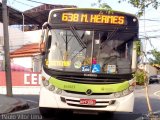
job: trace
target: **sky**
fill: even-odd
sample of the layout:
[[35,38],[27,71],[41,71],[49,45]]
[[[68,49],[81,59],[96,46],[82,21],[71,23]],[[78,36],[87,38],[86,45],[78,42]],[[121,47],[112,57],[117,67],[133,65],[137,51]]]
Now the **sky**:
[[[146,47],[146,51],[149,51],[155,48],[160,51],[160,46],[159,48],[160,42],[160,9],[159,7],[156,11],[154,8],[150,7],[145,10],[145,15],[140,18],[139,17],[140,34],[140,38],[144,38],[144,36],[148,36],[149,38],[147,41],[144,46]],[[91,4],[96,2],[98,0],[8,0],[7,3],[10,6],[20,11],[24,11],[43,4],[34,3],[33,1],[34,1],[51,4],[68,5],[76,5],[77,7],[84,8],[88,8],[93,7]],[[118,3],[118,0],[102,0],[108,3],[112,8],[114,10],[131,13],[132,14],[136,14],[138,10],[126,2]],[[149,37],[157,37],[155,38],[151,38]]]

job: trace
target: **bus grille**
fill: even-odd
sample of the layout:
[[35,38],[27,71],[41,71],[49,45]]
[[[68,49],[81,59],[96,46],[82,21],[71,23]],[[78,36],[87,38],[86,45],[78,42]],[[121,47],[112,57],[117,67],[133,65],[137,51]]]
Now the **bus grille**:
[[[77,92],[75,91],[63,90],[67,93],[69,93],[82,95],[86,95],[86,93],[84,92]],[[92,93],[92,95],[111,95],[113,93]]]
[[115,103],[115,100],[96,100],[96,104],[94,105],[84,105],[80,104],[80,99],[78,98],[73,98],[75,99],[69,98],[61,97],[61,101],[66,103],[71,106],[79,107],[94,108],[102,108],[106,107]]

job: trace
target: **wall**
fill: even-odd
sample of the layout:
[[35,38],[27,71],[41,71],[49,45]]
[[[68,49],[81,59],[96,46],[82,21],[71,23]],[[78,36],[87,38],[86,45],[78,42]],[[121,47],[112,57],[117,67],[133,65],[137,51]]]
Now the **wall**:
[[[23,69],[24,71],[28,71],[29,70],[35,72],[40,72],[41,70],[41,59],[42,59],[40,55],[36,55],[38,56],[30,57],[24,57],[14,58],[12,59],[12,63],[13,63],[15,67],[13,67],[15,71],[18,71],[22,71],[21,69]],[[16,64],[17,65],[22,66],[19,70],[18,69],[18,66],[16,68]],[[23,67],[25,67],[23,68],[25,69],[21,68]],[[12,64],[11,65],[12,67]]]
[[26,68],[32,68],[32,57],[22,57],[18,58],[14,58],[12,59],[12,63],[19,65]]
[[[9,27],[9,37],[10,51],[13,51],[17,49],[22,47],[23,45],[28,44],[35,43],[39,43],[41,35],[41,30],[31,31],[23,32],[17,28]],[[29,58],[23,57],[25,58],[14,58],[14,63],[25,67],[28,68],[32,68],[32,62],[33,62],[31,57]],[[0,36],[3,36],[3,25],[4,24],[0,23]],[[0,46],[0,53],[3,53],[3,46]],[[3,63],[1,59],[0,61],[0,71],[2,68],[2,63]],[[38,71],[37,68],[34,68],[35,71]],[[0,54],[0,57],[3,58],[2,54]],[[40,63],[39,61],[38,66],[40,66],[41,62]],[[34,64],[36,64],[35,62]]]
[[158,74],[158,70],[154,67],[148,64],[146,64],[145,68],[146,66],[146,70],[149,76]]
[[[21,30],[20,30],[16,28],[14,28],[8,27],[9,37],[10,50],[12,51],[16,49],[21,47],[23,45],[24,41],[23,42],[24,34]],[[3,36],[3,25],[4,24],[0,23],[0,36]]]
[[39,43],[39,42],[41,38],[41,30],[36,30],[34,31],[28,31],[24,32],[25,37],[24,38],[24,44],[29,43]]
[[[40,87],[41,81],[41,74],[38,72],[13,72],[12,70],[12,82],[13,94],[39,94]],[[5,72],[0,72],[0,94],[6,94],[6,89],[5,85],[6,87],[5,76]]]
[[[34,43],[39,43],[41,35],[41,30],[30,31],[24,32],[23,32],[17,28],[9,27],[9,38],[10,44],[9,42],[10,46],[10,50],[13,51],[16,49],[20,48],[22,45]],[[3,25],[4,24],[0,23],[0,36],[3,36]]]
[[10,50],[13,51],[23,46],[21,45],[24,45],[24,37],[25,37],[23,32],[20,30],[16,28],[13,28],[9,27],[9,38],[10,44],[9,42],[10,46]]
[[42,56],[40,55],[36,55],[38,56],[35,56],[32,58],[33,64],[32,63],[33,68],[33,72],[40,72],[41,71],[42,63]]

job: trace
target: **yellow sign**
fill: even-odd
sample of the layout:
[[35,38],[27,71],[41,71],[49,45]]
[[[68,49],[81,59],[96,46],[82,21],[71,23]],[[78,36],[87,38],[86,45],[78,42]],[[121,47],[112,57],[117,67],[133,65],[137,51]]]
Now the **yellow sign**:
[[65,67],[69,67],[71,65],[71,61],[50,61],[46,60],[46,64],[48,67],[48,65],[52,66]]
[[73,13],[62,13],[62,21],[65,22],[76,22],[91,23],[95,23],[110,24],[117,24],[121,25],[125,24],[125,17],[123,16],[113,15],[97,14],[89,14]]

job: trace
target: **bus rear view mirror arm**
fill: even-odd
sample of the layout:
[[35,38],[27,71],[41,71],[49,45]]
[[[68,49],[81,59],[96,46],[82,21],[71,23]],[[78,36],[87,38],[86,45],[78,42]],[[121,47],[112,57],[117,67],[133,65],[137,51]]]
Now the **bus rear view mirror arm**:
[[45,36],[46,32],[45,34],[45,29],[49,28],[49,26],[48,22],[45,22],[42,26],[42,31],[41,38],[39,46],[40,53],[43,55],[45,54]]

